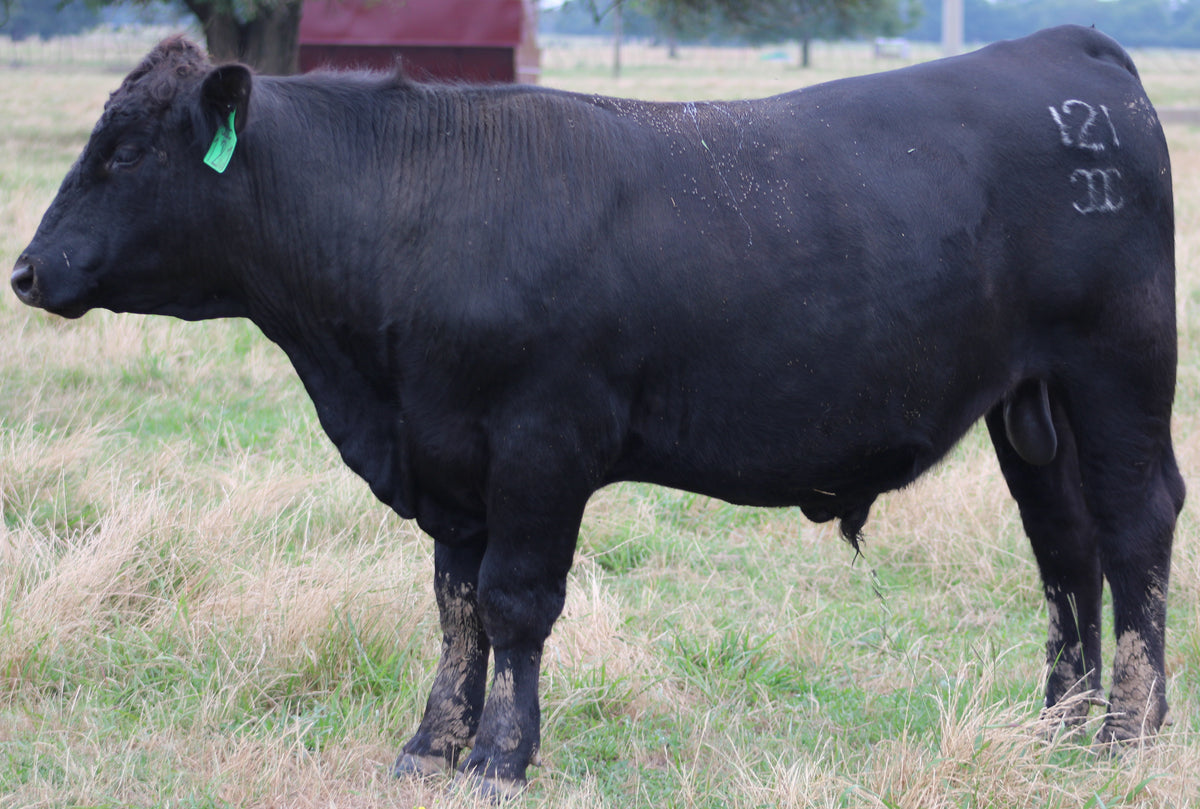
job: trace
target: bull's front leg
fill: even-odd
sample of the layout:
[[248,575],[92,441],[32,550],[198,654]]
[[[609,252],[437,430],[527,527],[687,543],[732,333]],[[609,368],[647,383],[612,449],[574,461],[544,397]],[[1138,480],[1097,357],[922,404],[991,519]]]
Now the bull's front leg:
[[547,491],[562,492],[561,487],[540,487],[539,497],[531,500],[512,492],[500,492],[489,504],[489,539],[479,578],[479,610],[494,651],[494,675],[470,755],[460,765],[460,777],[474,780],[477,791],[493,799],[517,795],[526,783],[526,769],[536,759],[540,746],[539,674],[544,643],[564,605],[567,575],[570,569],[586,496],[575,498],[556,496],[552,505],[545,502]]
[[522,791],[527,781],[526,769],[536,759],[540,745],[540,707],[538,689],[542,643],[529,643],[496,650],[496,666],[491,688],[472,750],[460,769],[459,777],[471,780],[479,794],[494,799],[513,798]]
[[451,771],[457,766],[460,752],[471,743],[479,723],[484,701],[489,648],[478,606],[478,577],[484,546],[482,540],[460,547],[438,543],[435,548],[435,591],[443,637],[441,655],[422,721],[416,734],[404,747],[393,768],[393,775],[429,775]]

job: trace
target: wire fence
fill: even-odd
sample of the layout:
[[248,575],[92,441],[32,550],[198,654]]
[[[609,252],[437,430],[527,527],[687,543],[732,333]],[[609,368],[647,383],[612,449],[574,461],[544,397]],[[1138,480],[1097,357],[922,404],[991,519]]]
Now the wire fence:
[[[161,39],[180,29],[168,26],[130,26],[114,27],[104,26],[82,34],[44,39],[35,36],[15,41],[7,36],[0,36],[0,65],[8,68],[91,69],[122,71],[131,69]],[[193,37],[201,38],[197,31],[188,31]]]
[[[943,51],[937,43],[884,40],[874,41],[812,42],[809,51],[810,67],[800,68],[801,48],[796,42],[750,47],[727,47],[700,45],[682,45],[673,50],[665,43],[630,41],[622,44],[619,55],[621,73],[632,87],[638,79],[653,78],[658,84],[650,83],[652,93],[665,88],[663,77],[669,75],[692,87],[703,83],[703,77],[715,74],[775,83],[781,87],[800,86],[845,76],[876,72],[943,57]],[[1153,49],[1130,49],[1148,93],[1165,120],[1174,116],[1189,122],[1200,121],[1200,49]],[[595,37],[546,36],[541,39],[543,76],[595,77],[597,87],[610,87],[616,53],[612,42]]]
[[[622,41],[620,52],[621,68],[630,70],[677,67],[686,70],[696,65],[719,66],[731,69],[748,69],[770,62],[787,67],[800,66],[801,49],[798,43],[786,42],[755,46],[730,46],[691,44],[671,46],[667,43],[640,39]],[[811,64],[826,69],[849,73],[876,70],[936,58],[942,54],[936,44],[883,39],[876,41],[812,41],[809,53]],[[547,35],[540,39],[543,68],[570,70],[612,70],[615,51],[613,41],[593,36]]]

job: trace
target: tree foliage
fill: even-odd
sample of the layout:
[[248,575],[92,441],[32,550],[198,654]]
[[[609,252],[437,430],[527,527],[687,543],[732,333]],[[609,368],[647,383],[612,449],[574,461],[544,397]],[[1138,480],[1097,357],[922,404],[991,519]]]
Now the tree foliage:
[[[590,9],[597,20],[617,7],[640,12],[657,23],[659,33],[669,38],[692,39],[714,35],[754,42],[794,39],[806,43],[814,39],[834,39],[861,36],[897,36],[915,23],[922,13],[921,0],[576,0]],[[802,52],[807,65],[807,47]]]
[[[819,39],[846,36],[904,36],[916,40],[937,41],[941,39],[942,0],[849,0],[843,3],[836,0],[619,0],[625,6],[625,30],[633,35],[674,35],[680,40],[725,39],[772,41],[801,38],[804,28],[788,26],[788,18],[804,20]],[[1068,23],[1094,25],[1129,47],[1173,47],[1200,48],[1200,0],[964,0],[965,40],[980,43],[1023,36],[1045,27]],[[567,7],[588,7],[592,16],[601,15],[618,0],[571,0]],[[652,32],[638,28],[642,24],[653,25]]]
[[[217,61],[239,61],[252,65],[262,73],[287,74],[297,70],[298,36],[302,0],[177,0],[178,6],[190,12],[200,23],[210,55]],[[127,6],[146,7],[154,0],[0,0],[0,32],[16,37],[38,34],[44,36],[74,32],[96,24],[98,9],[104,6]]]
[[55,0],[0,0],[0,31],[18,41],[35,35],[44,39],[61,35],[71,35],[95,26],[99,21],[98,10],[79,4],[63,5]]
[[[987,42],[1024,36],[1042,28],[1067,23],[1093,25],[1116,38],[1126,47],[1200,47],[1200,0],[964,0],[965,39],[972,42]],[[914,39],[937,40],[941,35],[941,0],[924,0],[925,15],[909,36]]]
[[734,0],[745,7],[736,20],[752,40],[761,41],[777,40],[781,37],[800,40],[849,38],[866,35],[898,36],[915,23],[921,12],[919,4],[905,0],[760,0],[754,3],[747,0]]

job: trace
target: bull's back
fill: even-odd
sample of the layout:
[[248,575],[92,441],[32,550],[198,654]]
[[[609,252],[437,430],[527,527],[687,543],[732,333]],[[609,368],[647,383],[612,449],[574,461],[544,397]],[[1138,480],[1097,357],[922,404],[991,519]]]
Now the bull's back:
[[[1126,54],[1109,39],[1088,29],[1066,28],[962,57],[889,73],[837,82],[758,102],[676,106],[674,129],[655,121],[644,149],[665,168],[627,207],[624,247],[614,271],[655,277],[631,315],[641,325],[626,332],[650,358],[640,381],[633,423],[640,455],[629,467],[661,466],[654,479],[683,486],[690,475],[715,475],[712,493],[739,500],[738,491],[777,486],[782,500],[792,486],[830,486],[828,474],[892,465],[875,483],[880,490],[902,484],[932,463],[1021,377],[1040,375],[1079,349],[1057,341],[1135,286],[1173,284],[1169,165],[1162,132]],[[654,149],[680,154],[682,143],[692,151],[672,163]]]

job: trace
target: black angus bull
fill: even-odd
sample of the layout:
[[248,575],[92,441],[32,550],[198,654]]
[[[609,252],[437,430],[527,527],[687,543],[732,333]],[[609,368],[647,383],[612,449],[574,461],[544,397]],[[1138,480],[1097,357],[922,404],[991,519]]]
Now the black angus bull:
[[1172,195],[1167,145],[1131,61],[1116,43],[1093,30],[1065,26],[959,57],[744,103],[645,103],[538,89],[421,86],[397,75],[254,76],[241,65],[212,66],[195,46],[178,37],[161,43],[117,89],[11,277],[21,300],[71,318],[96,307],[185,318],[248,317],[289,355],[341,455],[381,500],[436,539],[435,588],[445,640],[424,718],[394,767],[399,774],[460,768],[485,792],[508,793],[522,785],[539,745],[538,677],[543,643],[561,609],[583,509],[593,491],[616,480],[646,481],[758,506],[797,504],[814,520],[836,519],[854,542],[877,495],[914,481],[983,416],[1034,549],[1050,611],[1048,704],[1099,689],[1102,580],[1112,589],[1117,649],[1104,742],[1151,735],[1164,719],[1164,619],[1173,528],[1185,494],[1169,435],[1176,361]]

